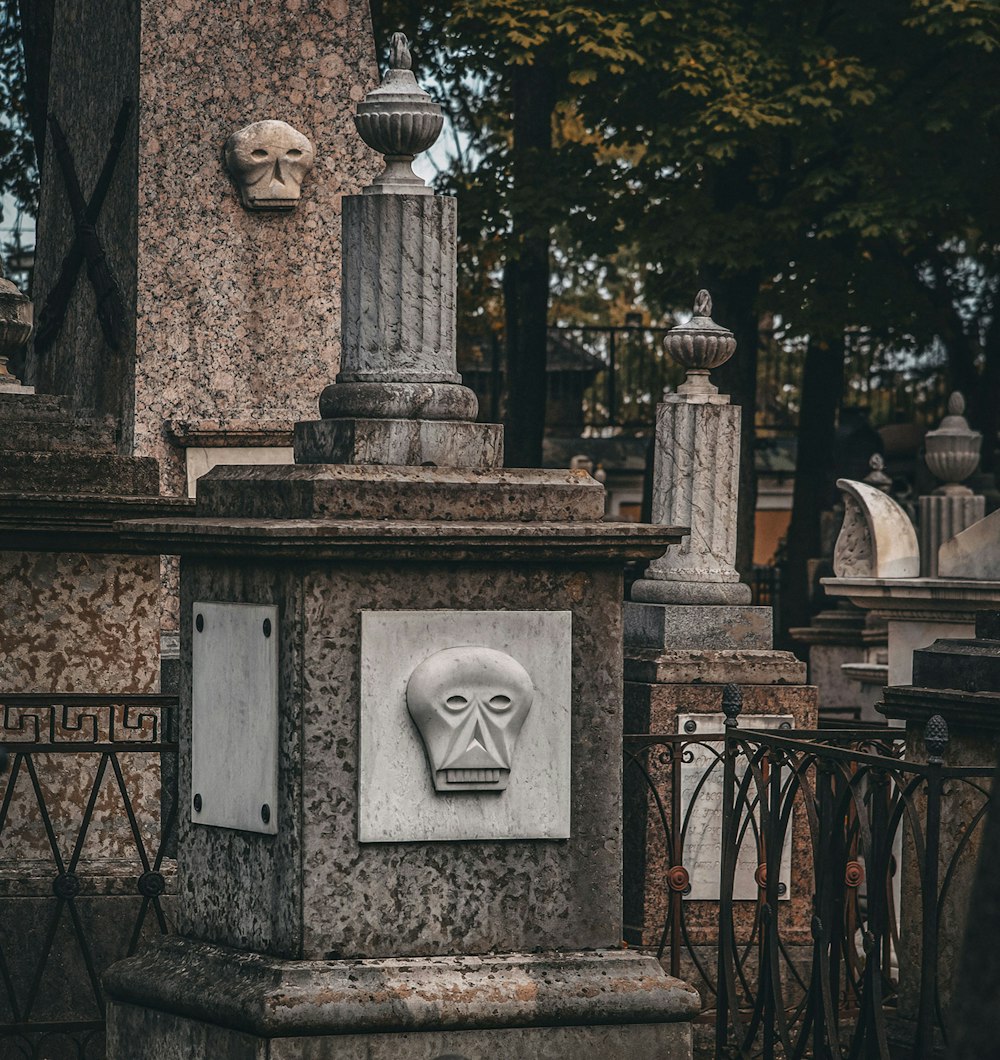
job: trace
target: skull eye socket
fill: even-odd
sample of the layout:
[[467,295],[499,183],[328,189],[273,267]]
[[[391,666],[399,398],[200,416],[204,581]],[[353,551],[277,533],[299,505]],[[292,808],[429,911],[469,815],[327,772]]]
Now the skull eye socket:
[[512,702],[509,696],[501,694],[492,696],[489,702],[490,707],[496,711],[504,711],[510,708]]
[[466,697],[457,694],[449,697],[445,700],[445,706],[452,711],[459,711],[463,709],[468,705],[468,701]]
[[286,152],[287,157],[292,158],[297,158],[302,155],[302,151],[298,149],[291,149]]
[[259,148],[255,149],[251,152],[251,157],[258,159],[268,158],[268,152],[263,149]]

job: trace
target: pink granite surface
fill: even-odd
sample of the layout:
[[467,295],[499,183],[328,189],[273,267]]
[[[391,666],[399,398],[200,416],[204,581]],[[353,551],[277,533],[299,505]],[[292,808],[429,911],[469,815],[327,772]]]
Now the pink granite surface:
[[[315,418],[319,394],[338,369],[340,320],[340,196],[359,191],[381,168],[380,159],[363,144],[353,125],[353,106],[378,80],[367,0],[262,0],[216,5],[189,0],[143,0],[139,68],[138,278],[133,452],[160,459],[162,491],[176,496],[185,490],[183,450],[168,441],[163,427],[168,420],[209,420],[222,424]],[[230,133],[265,117],[285,120],[309,137],[316,150],[316,166],[305,182],[299,207],[284,213],[247,212],[222,163],[222,147]]]

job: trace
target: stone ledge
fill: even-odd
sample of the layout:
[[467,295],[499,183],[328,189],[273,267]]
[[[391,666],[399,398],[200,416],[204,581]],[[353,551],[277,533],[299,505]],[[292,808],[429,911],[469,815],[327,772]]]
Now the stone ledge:
[[346,961],[289,961],[171,937],[157,947],[120,962],[104,973],[104,986],[111,1000],[165,1011],[264,1036],[277,1036],[554,1026],[684,1022],[693,1019],[701,1008],[695,989],[665,974],[654,957],[628,951],[602,950],[588,952]]
[[662,684],[720,684],[735,683],[741,685],[805,685],[807,667],[790,652],[755,650],[711,650],[689,649],[661,651],[656,649],[628,649],[624,664],[625,681]]
[[503,466],[503,430],[502,425],[440,420],[363,419],[328,419],[300,422],[295,425],[294,449],[296,464],[344,464],[498,468]]
[[393,519],[459,521],[503,520],[516,522],[601,520],[604,513],[604,488],[585,472],[556,470],[448,468],[308,464],[259,467],[239,466],[217,467],[199,480],[198,511],[199,516],[298,519]]
[[912,686],[887,686],[883,692],[883,702],[875,705],[877,711],[890,719],[923,724],[933,715],[940,714],[952,730],[952,736],[959,729],[974,729],[985,730],[995,734],[1000,733],[1000,695],[995,692],[968,692],[959,690],[927,688]]
[[626,602],[624,610],[625,646],[666,650],[685,649],[751,649],[770,650],[773,646],[773,625],[772,608],[767,606],[673,605],[633,602]]
[[384,520],[191,519],[126,521],[116,525],[123,541],[134,545],[136,550],[193,556],[255,556],[278,559],[341,560],[450,561],[507,562],[513,559],[534,562],[571,559],[575,562],[606,562],[654,558],[685,535],[685,529],[627,523],[588,522],[560,523],[461,522]]
[[154,518],[186,513],[193,510],[194,503],[184,498],[168,498],[152,496],[120,496],[10,493],[0,492],[0,549],[37,552],[52,551],[149,554],[156,551],[137,539],[122,541],[115,524],[126,518]]

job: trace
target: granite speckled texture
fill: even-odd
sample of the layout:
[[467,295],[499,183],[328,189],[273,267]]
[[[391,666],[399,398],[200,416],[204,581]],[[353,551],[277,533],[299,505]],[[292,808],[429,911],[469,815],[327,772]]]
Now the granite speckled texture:
[[[223,425],[262,418],[290,422],[313,412],[318,395],[336,374],[339,358],[340,197],[367,184],[382,167],[354,130],[353,106],[377,80],[368,4],[363,0],[259,0],[251,5],[206,5],[187,0],[114,0],[112,6],[61,2],[56,5],[50,106],[66,132],[86,198],[94,186],[123,98],[137,102],[98,228],[125,298],[125,334],[115,355],[98,328],[92,289],[84,273],[77,280],[66,325],[48,356],[32,358],[32,372],[45,389],[70,394],[77,406],[92,405],[121,419],[123,452],[159,457],[163,491],[171,495],[185,494],[183,451],[167,440],[165,420],[214,420]],[[315,167],[306,179],[298,208],[286,213],[247,212],[223,164],[222,147],[231,133],[262,117],[285,120],[307,135],[317,149]],[[41,307],[60,265],[72,232],[59,167],[45,166],[35,298]]]
[[[188,561],[181,593],[188,599],[281,602],[281,754],[278,813],[286,825],[276,838],[193,827],[182,813],[179,862],[180,887],[189,896],[182,905],[180,931],[192,938],[298,958],[368,957],[612,946],[620,942],[620,708],[621,574],[610,569],[560,570],[448,564],[327,564],[322,567],[263,565],[257,570]],[[360,610],[451,608],[478,610],[533,607],[573,611],[572,834],[571,840],[360,846],[356,840],[357,722]],[[189,805],[189,729],[184,717],[191,705],[182,697],[181,806]],[[218,879],[239,879],[240,886],[227,894],[216,885]],[[190,634],[187,616],[182,616],[182,643]]]
[[568,954],[505,954],[501,956],[325,962],[287,962],[169,939],[160,946],[116,966],[104,980],[110,997],[109,1034],[111,1053],[131,1060],[204,1057],[387,1058],[441,1058],[443,1049],[464,1057],[517,1057],[558,1060],[576,1056],[689,1058],[689,1020],[698,1012],[699,996],[688,985],[664,975],[655,959],[630,952],[602,950]]

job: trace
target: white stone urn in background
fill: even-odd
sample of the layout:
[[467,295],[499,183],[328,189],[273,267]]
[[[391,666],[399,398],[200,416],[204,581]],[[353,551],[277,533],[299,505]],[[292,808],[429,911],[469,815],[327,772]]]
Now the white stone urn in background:
[[938,495],[971,495],[972,490],[960,484],[974,473],[979,463],[982,435],[971,429],[965,417],[965,398],[957,391],[952,393],[948,402],[947,413],[937,430],[925,434],[925,461],[929,469],[942,484],[934,492]]
[[962,394],[956,391],[950,397],[946,413],[938,429],[925,434],[925,463],[941,484],[928,496],[919,498],[921,575],[934,578],[938,573],[940,548],[943,543],[981,519],[985,513],[985,499],[961,483],[974,473],[979,463],[982,435],[971,429],[964,416],[965,402]]

